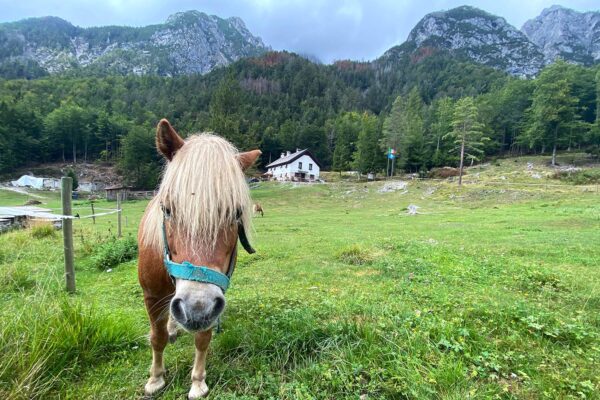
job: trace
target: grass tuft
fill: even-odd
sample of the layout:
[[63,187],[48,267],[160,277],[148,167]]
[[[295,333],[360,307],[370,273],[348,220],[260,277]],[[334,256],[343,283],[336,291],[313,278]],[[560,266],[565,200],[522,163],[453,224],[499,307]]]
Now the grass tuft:
[[357,244],[353,244],[353,245],[345,247],[338,252],[336,256],[337,259],[344,263],[352,265],[362,265],[369,264],[373,262],[375,257],[373,252]]
[[30,229],[31,236],[36,239],[41,239],[53,236],[55,235],[55,229],[51,223],[37,223],[32,225]]

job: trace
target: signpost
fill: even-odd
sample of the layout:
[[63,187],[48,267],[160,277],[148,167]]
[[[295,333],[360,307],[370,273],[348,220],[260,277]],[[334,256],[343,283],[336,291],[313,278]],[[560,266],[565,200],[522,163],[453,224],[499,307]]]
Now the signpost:
[[[394,174],[394,170],[396,154],[396,149],[392,148],[389,148],[387,154],[387,167],[386,172],[388,173],[388,177],[393,176]],[[390,159],[391,161],[391,174],[389,170],[390,168]]]

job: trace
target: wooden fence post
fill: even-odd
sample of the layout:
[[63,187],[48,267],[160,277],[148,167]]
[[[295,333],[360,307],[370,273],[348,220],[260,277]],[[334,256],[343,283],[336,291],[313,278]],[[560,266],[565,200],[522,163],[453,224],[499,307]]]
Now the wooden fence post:
[[93,224],[95,224],[96,220],[94,206],[94,202],[92,199],[90,202],[91,205],[92,215]]
[[117,205],[118,213],[117,211],[118,221],[118,236],[119,238],[122,237],[122,230],[121,225],[122,227],[121,220],[122,213],[121,208],[121,201],[122,191],[119,190],[117,193]]
[[[75,285],[74,257],[73,240],[73,221],[70,217],[62,220],[62,225],[64,249],[64,258],[65,270],[66,288],[69,293],[74,293],[76,288]],[[66,216],[72,216],[72,177],[62,177],[61,184],[62,214]]]

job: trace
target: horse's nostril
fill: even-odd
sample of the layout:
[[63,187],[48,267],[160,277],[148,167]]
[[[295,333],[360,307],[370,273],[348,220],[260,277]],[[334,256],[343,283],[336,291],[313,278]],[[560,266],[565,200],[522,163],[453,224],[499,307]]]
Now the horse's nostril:
[[181,299],[177,298],[172,300],[171,307],[171,312],[175,320],[182,322],[186,322],[188,318],[186,313],[184,303]]
[[212,315],[215,316],[221,313],[223,310],[225,306],[225,302],[224,298],[220,297],[216,297],[215,300],[213,308]]

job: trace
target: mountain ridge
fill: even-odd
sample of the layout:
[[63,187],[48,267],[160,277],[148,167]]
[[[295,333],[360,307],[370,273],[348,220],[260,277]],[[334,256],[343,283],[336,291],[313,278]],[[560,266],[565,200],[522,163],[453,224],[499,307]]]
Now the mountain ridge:
[[522,30],[517,29],[503,18],[471,6],[460,6],[452,9],[432,12],[424,16],[414,27],[409,34],[406,41],[389,49],[376,61],[385,63],[389,63],[402,57],[419,59],[434,51],[445,51],[461,59],[474,62],[502,70],[512,75],[527,77],[535,76],[543,67],[560,57],[568,61],[590,66],[600,61],[600,12],[580,12],[560,6],[553,6],[544,10],[539,16],[526,22]]
[[97,72],[124,74],[153,74],[170,76],[179,74],[206,73],[217,67],[226,65],[243,57],[258,55],[270,49],[259,37],[252,35],[241,18],[233,17],[225,19],[197,11],[187,11],[170,15],[164,23],[140,27],[118,26],[107,26],[82,28],[58,17],[41,17],[0,24],[0,70],[29,63],[38,68],[39,74],[53,74],[82,69]]
[[[202,74],[245,57],[257,56],[271,50],[261,39],[250,32],[241,17],[222,18],[199,11],[192,10],[172,14],[163,23],[137,27],[120,26],[78,27],[59,17],[32,18],[0,24],[0,76],[33,78],[48,74],[147,75],[173,76],[198,73]],[[560,57],[570,62],[592,65],[600,61],[600,11],[581,12],[557,5],[542,10],[540,15],[526,22],[520,31],[501,17],[472,6],[464,6],[428,13],[413,28],[404,42],[392,47],[370,64],[377,66],[383,64],[390,68],[400,67],[399,59],[415,62],[436,52],[444,52],[463,61],[477,63],[503,71],[515,76],[533,77],[546,65]]]

